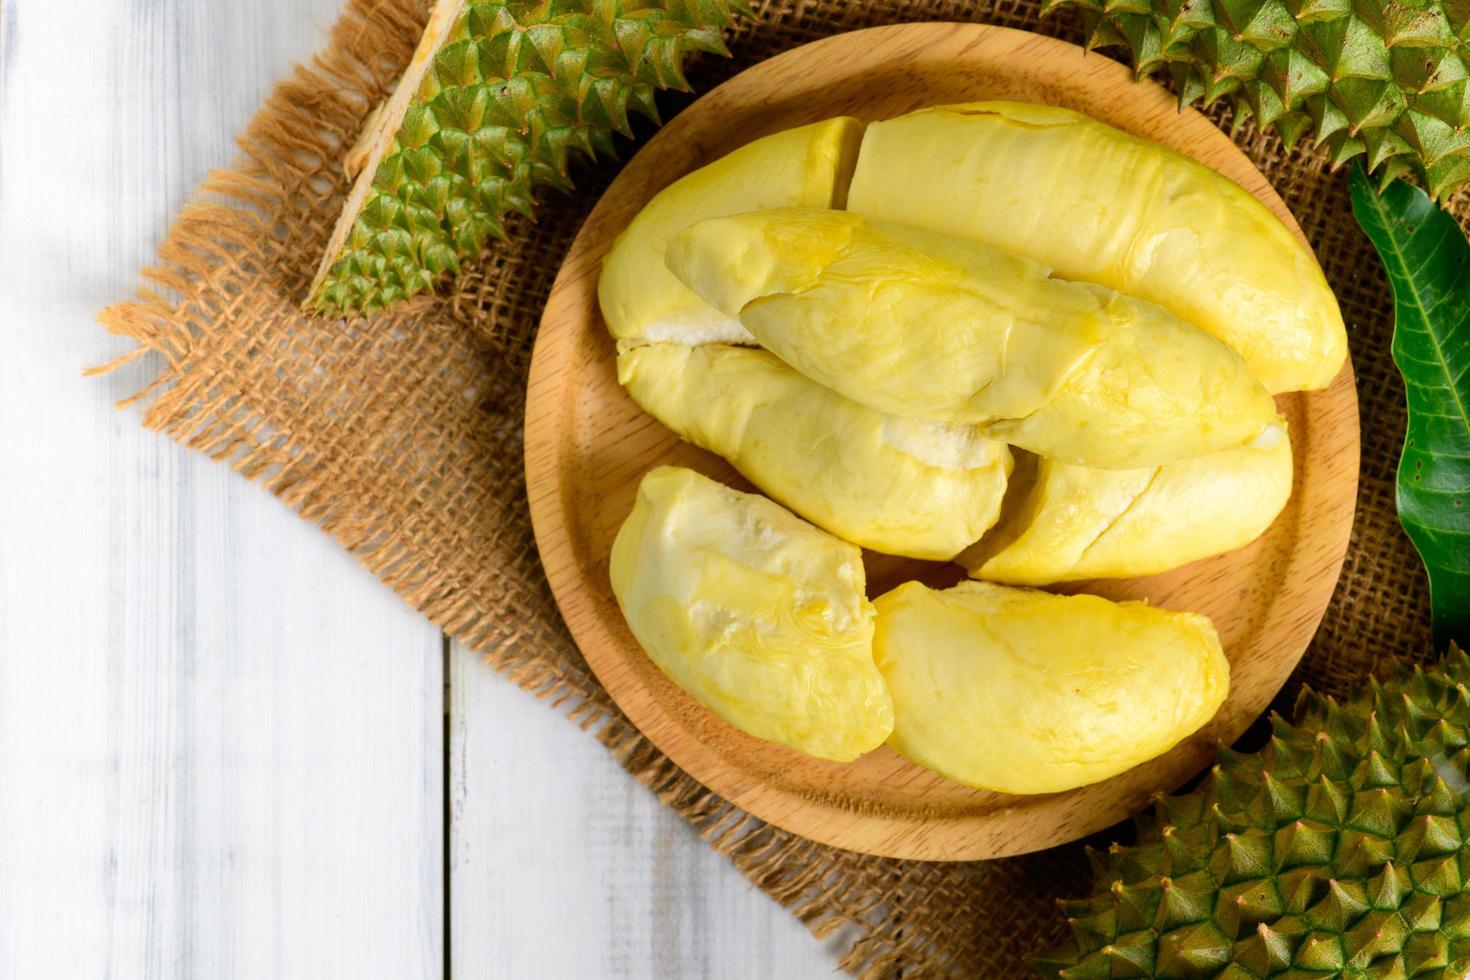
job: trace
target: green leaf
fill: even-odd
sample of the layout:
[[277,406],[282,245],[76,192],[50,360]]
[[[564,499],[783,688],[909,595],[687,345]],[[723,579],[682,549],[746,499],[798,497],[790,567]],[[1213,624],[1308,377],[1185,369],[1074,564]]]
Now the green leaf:
[[1436,645],[1470,644],[1470,244],[1454,217],[1434,205],[1421,190],[1399,180],[1378,191],[1359,165],[1351,175],[1352,212],[1380,254],[1393,290],[1396,309],[1392,353],[1405,381],[1408,406],[1408,426],[1397,478],[1397,505],[1401,522],[1422,557],[1429,577]]

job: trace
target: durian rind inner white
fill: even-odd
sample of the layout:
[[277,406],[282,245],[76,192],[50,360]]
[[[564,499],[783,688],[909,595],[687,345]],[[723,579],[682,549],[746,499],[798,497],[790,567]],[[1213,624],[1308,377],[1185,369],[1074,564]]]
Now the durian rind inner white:
[[1229,666],[1211,622],[1198,614],[1169,612],[1137,602],[1117,603],[1091,595],[1062,596],[970,580],[941,592],[912,581],[878,598],[874,654],[893,700],[896,723],[888,744],[902,755],[953,780],[974,787],[1019,794],[1059,792],[1106,779],[1165,752],[1210,720],[1229,691]]
[[867,126],[848,197],[847,209],[872,218],[907,223],[977,240],[1040,260],[1062,278],[1095,282],[1164,307],[1235,348],[1271,392],[1325,388],[1346,360],[1346,334],[1338,305],[1315,259],[1286,227],[1250,193],[1200,162],[1067,109],[1023,103],[988,102],[929,108]]
[[882,552],[932,560],[948,560],[980,538],[998,517],[1012,460],[1007,445],[981,437],[974,428],[894,417],[869,409],[811,381],[765,350],[723,345],[690,346],[655,343],[622,351],[618,358],[619,381],[643,409],[690,442],[723,456],[760,488],[802,516],[846,540]]
[[651,659],[678,685],[725,720],[748,733],[821,758],[847,762],[880,745],[892,729],[892,703],[872,658],[873,609],[865,595],[865,574],[858,548],[810,525],[763,496],[738,492],[687,469],[663,466],[650,471],[641,482],[633,510],[620,529],[612,547],[609,572],[613,589],[630,630]]
[[689,343],[754,343],[739,321],[705,304],[669,273],[664,264],[664,246],[675,233],[700,218],[785,206],[831,207],[842,202],[861,132],[861,123],[850,117],[839,117],[762,137],[677,180],[658,193],[617,237],[606,258],[598,286],[599,303],[611,334],[620,341]]

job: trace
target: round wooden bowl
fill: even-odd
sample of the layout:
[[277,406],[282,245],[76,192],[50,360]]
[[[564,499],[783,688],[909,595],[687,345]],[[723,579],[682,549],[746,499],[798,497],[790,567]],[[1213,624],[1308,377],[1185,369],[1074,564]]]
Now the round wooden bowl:
[[[871,29],[822,40],[772,58],[711,91],[668,124],[630,161],[592,212],[564,261],[544,314],[530,372],[525,435],[527,484],[537,543],[555,598],[588,662],[625,714],[671,759],[705,786],[769,823],[826,844],[878,855],[923,859],[968,860],[1024,853],[1080,838],[1141,809],[1152,793],[1175,788],[1211,761],[1216,743],[1233,741],[1266,706],[1301,656],[1329,601],[1343,560],[1354,511],[1359,453],[1357,403],[1350,367],[1324,392],[1280,396],[1296,451],[1295,492],[1268,533],[1245,549],[1146,579],[1089,583],[1080,587],[1114,599],[1145,598],[1162,607],[1206,613],[1218,627],[1233,673],[1230,696],[1212,723],[1163,756],[1102,783],[1055,795],[1015,796],[966,788],[908,762],[884,747],[849,765],[823,761],[747,736],[699,705],[664,676],[637,645],[618,609],[608,578],[609,549],[644,473],[658,464],[681,464],[742,488],[750,487],[721,459],[684,443],[637,407],[615,381],[615,348],[599,313],[595,292],[602,259],[614,237],[658,190],[680,176],[764,134],[841,114],[879,120],[929,105],[998,98],[1049,103],[1071,108],[1189,154],[1243,185],[1300,235],[1297,225],[1269,184],[1231,141],[1199,113],[1178,110],[1172,95],[1151,83],[1138,83],[1122,65],[1064,42],[1018,31],[974,25],[931,23]],[[911,577],[946,585],[962,577],[955,566],[869,555],[869,589],[874,596]]]

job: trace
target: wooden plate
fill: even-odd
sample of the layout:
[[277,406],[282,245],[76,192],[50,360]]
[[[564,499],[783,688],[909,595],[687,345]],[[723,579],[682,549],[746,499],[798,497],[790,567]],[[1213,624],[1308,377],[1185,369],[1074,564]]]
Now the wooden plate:
[[[840,114],[879,120],[929,105],[990,98],[1043,102],[1069,107],[1192,155],[1247,188],[1294,230],[1298,226],[1264,178],[1222,132],[1155,85],[1135,82],[1124,66],[1056,40],[1007,29],[955,24],[915,24],[854,32],[807,45],[764,62],[715,89],[674,119],[632,159],[592,212],[564,261],[544,314],[530,372],[526,425],[526,479],[538,547],[556,599],[585,657],[621,709],[671,759],[707,787],[770,823],[819,842],[879,855],[925,859],[977,859],[1028,852],[1094,833],[1142,807],[1153,792],[1175,788],[1210,761],[1217,741],[1230,742],[1263,710],[1304,652],[1332,593],[1345,552],[1354,510],[1359,454],[1357,403],[1349,367],[1326,392],[1280,396],[1296,450],[1296,492],[1269,532],[1248,548],[1147,579],[1089,584],[1089,589],[1114,599],[1144,597],[1163,607],[1205,612],[1218,628],[1234,671],[1230,697],[1212,724],[1164,756],[1102,783],[1061,794],[1021,797],[968,789],[907,762],[884,747],[849,765],[822,761],[749,737],[720,720],[671,683],[638,647],[618,610],[608,579],[609,550],[643,473],[661,463],[683,464],[740,487],[748,487],[723,460],[687,445],[638,409],[615,382],[615,350],[598,311],[595,289],[602,259],[614,237],[653,194],[674,179],[761,135]],[[910,577],[948,584],[961,576],[955,567],[871,555],[868,584],[874,596]]]

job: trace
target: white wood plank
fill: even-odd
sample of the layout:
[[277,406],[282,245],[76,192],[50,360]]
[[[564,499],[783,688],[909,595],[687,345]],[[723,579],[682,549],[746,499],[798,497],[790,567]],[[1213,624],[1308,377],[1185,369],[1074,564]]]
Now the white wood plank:
[[696,836],[686,823],[628,775],[593,737],[495,673],[473,653],[456,645],[451,654],[450,813],[451,974],[454,978],[707,977],[822,977],[836,972],[843,940],[820,943],[790,914],[756,888]]
[[442,974],[442,655],[439,634],[321,534],[259,488],[149,432],[110,405],[145,375],[86,381],[78,372],[126,349],[91,323],[96,308],[129,292],[172,216],[206,169],[232,160],[232,139],[278,75],[320,45],[338,0],[157,0],[153,2],[5,0],[0,5],[0,563],[0,978],[153,977],[434,977]]

